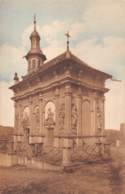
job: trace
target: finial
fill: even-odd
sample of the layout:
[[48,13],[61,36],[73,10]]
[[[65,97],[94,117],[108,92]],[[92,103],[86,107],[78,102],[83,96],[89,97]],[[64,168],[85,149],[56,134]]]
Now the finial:
[[14,79],[15,83],[19,82],[19,78],[17,72],[15,72],[14,77]]
[[69,51],[69,42],[70,44],[69,40],[70,36],[71,37],[68,31],[65,35],[67,38],[67,51]]
[[36,14],[34,14],[34,31],[36,31]]

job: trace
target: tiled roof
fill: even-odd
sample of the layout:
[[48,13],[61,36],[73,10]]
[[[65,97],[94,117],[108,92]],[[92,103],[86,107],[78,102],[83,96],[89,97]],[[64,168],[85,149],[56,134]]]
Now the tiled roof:
[[[19,83],[23,82],[23,80],[26,80],[31,78],[37,76],[43,72],[57,65],[58,65],[64,61],[72,61],[79,65],[81,68],[85,68],[91,71],[95,72],[99,74],[105,78],[107,79],[112,78],[112,76],[108,74],[94,68],[90,66],[80,59],[74,55],[69,51],[70,52],[65,52],[60,55],[49,61],[48,61],[41,66],[37,71],[32,73],[25,76],[23,76],[23,78],[24,79],[15,85],[21,84]],[[14,86],[10,87],[10,89],[14,88],[12,87]]]

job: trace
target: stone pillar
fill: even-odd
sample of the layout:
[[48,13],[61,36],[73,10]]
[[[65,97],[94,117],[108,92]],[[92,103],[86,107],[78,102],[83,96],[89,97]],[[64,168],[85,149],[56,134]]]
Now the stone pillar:
[[77,132],[77,137],[78,135],[77,142],[77,146],[82,146],[82,139],[78,137],[82,136],[82,97],[81,90],[79,87],[79,92],[77,98],[77,103],[78,117]]
[[58,135],[59,131],[59,90],[60,89],[56,88],[55,95],[56,101],[55,99],[56,111],[55,124],[56,124],[55,127],[54,135]]
[[[14,127],[17,133],[18,129],[17,121],[16,117],[18,113],[18,107],[17,102],[14,102],[14,108],[15,112],[14,121]],[[19,119],[19,118],[18,117],[18,119]],[[18,122],[19,124],[19,121]]]
[[96,131],[98,135],[103,135],[104,128],[105,126],[104,125],[105,121],[103,120],[105,120],[104,116],[105,118],[105,114],[104,101],[105,101],[104,96],[97,96],[96,101]]
[[68,134],[71,132],[71,86],[70,85],[66,85],[65,90],[65,133]]
[[23,114],[24,108],[21,103],[20,105],[19,103],[19,108],[18,106],[19,110],[19,120],[18,131],[18,135],[23,135],[23,129],[22,124]]
[[39,96],[39,107],[40,121],[40,127],[39,134],[42,135],[43,135],[43,117],[42,113],[43,107],[43,101],[41,93]]
[[105,128],[105,96],[103,96],[102,101],[102,108],[103,120],[103,130],[102,128],[103,132]]
[[63,150],[63,154],[62,163],[63,167],[69,166],[71,162],[71,151],[72,143],[72,139],[71,139],[67,137],[63,139],[63,145],[64,143]]
[[65,90],[65,126],[64,124],[65,131],[65,135],[63,139],[63,157],[62,164],[64,167],[69,165],[71,161],[71,146],[72,148],[70,136],[71,130],[71,87],[70,85],[66,85]]
[[34,127],[33,129],[34,125],[34,120],[33,115],[34,117],[33,112],[33,102],[31,97],[30,96],[29,101],[30,115],[30,135],[33,135],[34,133]]
[[46,135],[46,131],[45,122],[45,106],[43,105],[42,118],[42,123],[43,131],[43,135]]
[[94,96],[92,99],[91,106],[91,135],[95,135],[96,131],[96,104]]
[[[16,150],[17,142],[17,136],[19,132],[19,118],[20,120],[19,116],[18,111],[19,113],[19,108],[17,104],[17,102],[15,102],[14,105],[15,110],[14,123],[14,129],[13,142],[13,146],[14,152]],[[17,115],[18,113],[18,118],[17,118],[16,119]],[[18,121],[16,120],[18,119]]]

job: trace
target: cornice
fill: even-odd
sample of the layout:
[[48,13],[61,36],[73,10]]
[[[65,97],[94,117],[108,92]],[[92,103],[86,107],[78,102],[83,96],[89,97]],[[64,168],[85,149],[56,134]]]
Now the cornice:
[[65,77],[62,79],[54,81],[51,83],[47,83],[49,84],[40,87],[39,85],[37,88],[36,88],[32,90],[26,92],[26,90],[24,94],[20,94],[13,97],[12,99],[16,101],[17,100],[18,100],[29,97],[30,96],[35,95],[39,93],[44,93],[48,91],[52,90],[57,87],[59,88],[60,87],[67,84],[71,84],[80,88],[80,87],[84,87],[85,88],[93,91],[97,91],[103,93],[107,92],[109,90],[106,88],[100,87],[96,87],[90,84],[88,84],[82,81],[75,79],[73,79],[73,78],[69,76],[70,77]]

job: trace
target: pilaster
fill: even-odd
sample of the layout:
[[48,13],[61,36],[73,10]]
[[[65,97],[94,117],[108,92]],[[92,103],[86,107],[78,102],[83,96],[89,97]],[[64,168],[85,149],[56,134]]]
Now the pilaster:
[[33,135],[34,133],[34,127],[33,129],[34,125],[34,120],[33,115],[34,117],[33,112],[33,101],[32,97],[29,98],[29,102],[30,116],[30,135]]
[[68,135],[71,131],[71,86],[70,85],[66,85],[65,88],[65,131]]
[[55,102],[56,108],[56,116],[55,114],[56,118],[55,117],[56,124],[54,134],[54,135],[58,135],[59,131],[59,90],[60,89],[56,88],[55,93],[55,98],[56,98]]
[[91,135],[95,135],[96,131],[96,103],[95,96],[92,96],[91,103]]
[[79,90],[77,97],[77,101],[78,113],[78,125],[77,132],[77,136],[81,136],[82,134],[82,95],[80,87]]
[[40,120],[40,125],[39,134],[42,135],[43,135],[43,110],[42,112],[43,108],[43,99],[41,93],[39,96],[39,112],[40,116],[39,114]]

